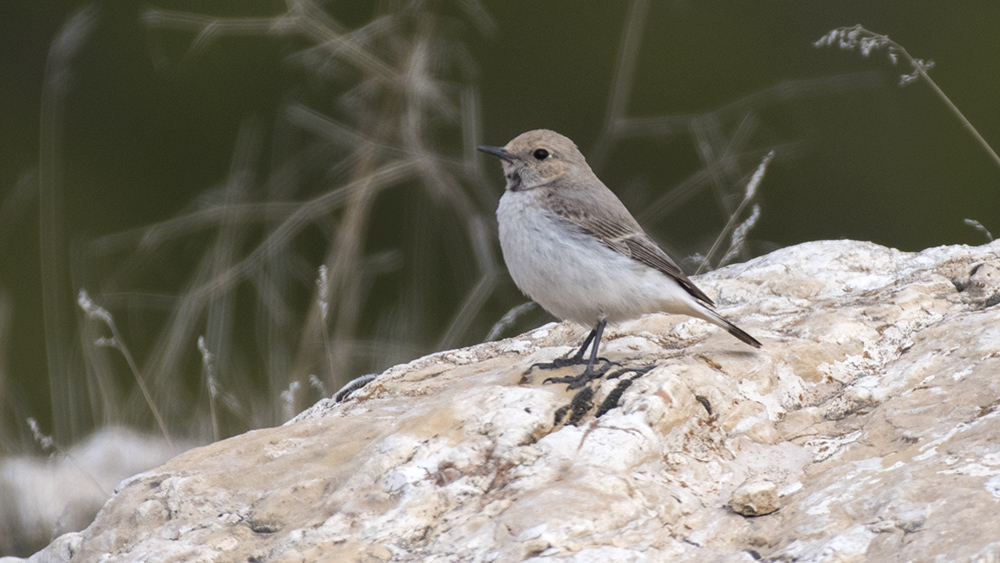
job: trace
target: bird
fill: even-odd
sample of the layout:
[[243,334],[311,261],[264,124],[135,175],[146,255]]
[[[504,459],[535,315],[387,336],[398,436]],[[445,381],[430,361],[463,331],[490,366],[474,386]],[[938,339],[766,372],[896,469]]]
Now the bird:
[[592,328],[579,350],[571,357],[532,366],[551,369],[574,365],[587,365],[577,377],[549,378],[547,382],[568,383],[570,388],[580,387],[608,371],[594,370],[599,359],[598,350],[607,323],[615,323],[658,312],[688,315],[715,324],[750,346],[760,348],[762,343],[715,311],[713,301],[687,277],[681,268],[648,236],[618,197],[596,176],[573,141],[555,131],[540,129],[522,133],[503,147],[484,145],[476,149],[499,159],[507,182],[496,212],[502,255],[514,282],[521,291],[555,317]]

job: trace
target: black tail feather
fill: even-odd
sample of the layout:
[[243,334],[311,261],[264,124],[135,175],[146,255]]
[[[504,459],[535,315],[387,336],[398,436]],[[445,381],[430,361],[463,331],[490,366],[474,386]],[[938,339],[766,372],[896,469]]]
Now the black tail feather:
[[762,344],[757,340],[745,331],[729,321],[725,321],[728,332],[735,337],[747,344],[756,348],[761,348]]

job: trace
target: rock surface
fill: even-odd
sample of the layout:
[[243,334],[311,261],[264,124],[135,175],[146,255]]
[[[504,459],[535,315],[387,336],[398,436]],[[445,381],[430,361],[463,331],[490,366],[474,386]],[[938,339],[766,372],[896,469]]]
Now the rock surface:
[[[31,561],[433,561],[725,562],[780,561],[996,561],[1000,556],[1000,292],[996,275],[1000,242],[976,248],[957,246],[905,253],[872,244],[846,241],[805,243],[701,277],[697,283],[718,301],[720,310],[765,343],[755,351],[707,323],[678,316],[652,315],[608,330],[602,355],[624,366],[581,392],[541,383],[550,373],[523,375],[531,364],[571,352],[586,329],[554,323],[515,338],[437,354],[389,369],[342,404],[323,401],[282,427],[255,431],[188,452],[155,469],[126,480],[87,530],[62,536]],[[729,503],[740,484],[769,481],[777,490],[778,511],[750,518],[734,512]]]
[[66,532],[82,530],[90,524],[117,484],[124,478],[160,465],[169,459],[195,445],[191,443],[168,444],[162,437],[143,435],[124,427],[107,427],[70,449],[48,459],[35,457],[14,457],[0,460],[0,553],[30,553]]
[[759,479],[746,482],[735,490],[730,500],[729,505],[734,512],[746,516],[759,516],[769,514],[781,508],[777,483],[764,479]]

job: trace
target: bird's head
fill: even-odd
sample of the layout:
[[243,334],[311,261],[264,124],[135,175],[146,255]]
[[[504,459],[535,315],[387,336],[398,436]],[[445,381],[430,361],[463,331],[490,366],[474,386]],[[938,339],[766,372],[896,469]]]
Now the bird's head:
[[487,146],[479,146],[478,150],[494,156],[500,159],[507,182],[506,189],[513,191],[523,191],[547,185],[554,181],[564,178],[572,180],[582,174],[592,174],[583,155],[572,141],[566,137],[553,131],[541,129],[526,132],[511,140],[505,147]]

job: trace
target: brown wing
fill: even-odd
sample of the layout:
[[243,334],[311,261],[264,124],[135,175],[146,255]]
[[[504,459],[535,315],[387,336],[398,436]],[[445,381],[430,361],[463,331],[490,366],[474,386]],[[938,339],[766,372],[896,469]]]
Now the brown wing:
[[592,201],[582,202],[577,190],[557,193],[550,190],[546,193],[545,201],[550,211],[572,223],[582,230],[596,237],[608,247],[645,265],[656,269],[673,278],[692,296],[710,306],[714,306],[714,302],[701,290],[693,284],[677,264],[646,234],[620,201],[612,192],[602,185],[603,191],[599,205]]

